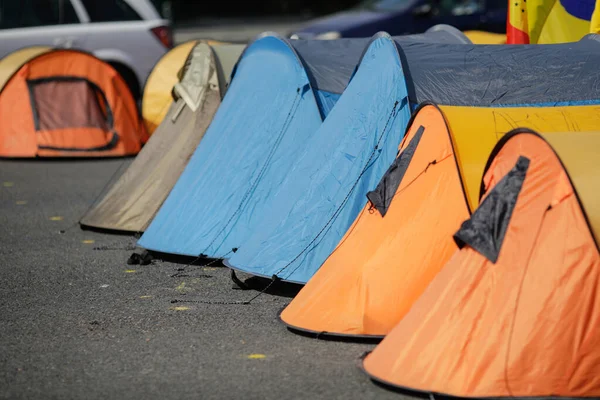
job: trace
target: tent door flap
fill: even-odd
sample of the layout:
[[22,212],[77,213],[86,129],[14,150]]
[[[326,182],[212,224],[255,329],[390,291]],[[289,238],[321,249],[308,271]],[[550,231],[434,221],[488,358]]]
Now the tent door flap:
[[420,126],[408,145],[399,155],[388,169],[380,181],[375,190],[367,193],[367,198],[380,213],[384,217],[388,210],[399,186],[406,172],[425,130],[424,126]]
[[523,185],[530,162],[528,158],[520,156],[514,167],[494,187],[467,221],[463,222],[458,232],[454,235],[454,239],[459,248],[468,245],[493,263],[497,261],[517,200]]

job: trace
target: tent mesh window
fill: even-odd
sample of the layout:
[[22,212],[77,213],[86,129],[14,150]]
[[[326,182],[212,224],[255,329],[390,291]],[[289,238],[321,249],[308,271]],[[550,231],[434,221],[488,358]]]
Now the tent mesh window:
[[74,128],[95,128],[109,132],[112,128],[112,114],[104,92],[94,83],[84,78],[74,77],[54,77],[32,80],[28,81],[32,110],[34,115],[35,127],[36,131],[47,131]]

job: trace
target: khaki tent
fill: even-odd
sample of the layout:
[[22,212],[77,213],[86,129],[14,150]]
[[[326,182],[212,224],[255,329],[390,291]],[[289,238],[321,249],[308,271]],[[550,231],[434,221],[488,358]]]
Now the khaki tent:
[[18,51],[0,61],[0,157],[92,157],[119,156],[137,154],[148,138],[147,133],[139,115],[134,99],[122,78],[110,65],[88,53],[74,50],[41,48],[37,47]]
[[600,398],[600,258],[598,248],[600,224],[598,161],[600,157],[600,132],[559,133],[539,135],[529,130],[521,129],[506,135],[491,153],[482,184],[483,199],[479,207],[453,236],[462,250],[457,251],[406,316],[364,361],[364,368],[373,379],[394,386],[432,393],[471,398]]
[[[172,102],[172,89],[176,83],[180,80],[183,67],[192,50],[200,41],[193,40],[180,44],[165,54],[157,63],[150,74],[145,85],[142,101],[142,113],[146,127],[151,136],[168,113]],[[218,46],[226,43],[214,41],[202,41],[213,48],[218,54],[220,62],[226,65],[235,64],[241,52],[237,50],[238,46]],[[220,77],[219,85],[224,89],[228,80],[229,76],[224,77]],[[236,49],[233,51],[228,51],[231,49]]]
[[[234,65],[234,61],[243,49],[242,45],[223,44],[212,47],[203,42],[198,42],[191,51],[182,74],[182,79],[173,86],[172,91],[174,98],[166,117],[142,151],[123,175],[97,204],[80,220],[81,226],[123,231],[139,232],[144,231],[171,190],[203,136],[219,106],[225,87],[219,84],[221,77],[230,75]],[[226,53],[226,57],[218,56]]]
[[424,105],[415,115],[396,160],[383,177],[375,190],[368,194],[369,202],[332,254],[281,315],[283,322],[293,329],[315,333],[350,336],[384,336],[399,322],[456,250],[452,235],[477,205],[481,178],[488,155],[503,133],[522,125],[530,125],[541,131],[560,129],[566,131],[590,130],[600,127],[600,110],[595,106],[500,108],[442,106]]

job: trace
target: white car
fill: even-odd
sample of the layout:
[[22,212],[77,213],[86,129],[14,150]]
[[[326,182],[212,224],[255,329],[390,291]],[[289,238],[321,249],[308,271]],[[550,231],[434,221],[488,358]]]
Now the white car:
[[173,46],[172,32],[169,21],[162,18],[149,0],[0,0],[0,58],[20,48],[37,45],[79,49],[89,52],[111,64],[123,76],[137,99],[141,96],[142,89],[152,68],[165,52]]

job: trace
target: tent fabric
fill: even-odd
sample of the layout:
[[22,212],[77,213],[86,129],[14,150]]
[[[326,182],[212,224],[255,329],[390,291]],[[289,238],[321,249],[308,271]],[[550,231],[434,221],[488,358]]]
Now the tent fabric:
[[516,202],[522,188],[529,164],[529,159],[521,156],[511,171],[506,175],[502,179],[486,197],[470,218],[462,224],[461,228],[454,235],[454,239],[458,247],[463,248],[466,244],[475,249],[493,263],[497,261]]
[[529,43],[533,44],[574,42],[590,32],[594,32],[597,21],[593,16],[596,12],[598,0],[522,0],[508,3],[507,40],[509,44]]
[[9,54],[0,60],[0,93],[6,84],[19,69],[30,60],[40,55],[52,50],[52,48],[43,46],[36,46],[32,47],[28,47],[21,49]]
[[[482,205],[523,157],[530,161],[496,263],[491,261],[469,245],[456,252],[409,312],[364,361],[362,366],[372,379],[393,386],[424,392],[471,398],[596,398],[600,396],[600,377],[597,370],[600,360],[600,317],[596,311],[599,306],[600,256],[587,220],[586,200],[576,192],[571,182],[577,181],[576,172],[594,176],[582,178],[598,190],[597,168],[587,169],[597,163],[600,138],[597,131],[538,135],[528,129],[519,129],[506,136],[492,152],[483,183],[485,190]],[[586,169],[569,170],[569,164],[557,156],[563,149],[549,145],[557,134],[557,142],[569,154],[581,154],[575,164],[585,165]]]
[[[458,157],[458,163],[471,211],[479,205],[480,183],[488,152],[493,148],[500,136],[507,132],[520,126],[527,126],[539,132],[549,132],[559,130],[570,132],[593,130],[597,129],[600,123],[600,109],[595,106],[526,107],[510,107],[502,108],[443,106],[444,114],[451,123],[452,132],[458,132],[468,130],[473,123],[481,127],[481,132],[494,132],[496,136],[481,135],[475,140],[462,140],[455,135],[456,156]],[[482,152],[482,148],[488,149]]]
[[193,40],[178,45],[165,54],[157,63],[152,70],[146,81],[142,98],[142,113],[145,124],[149,134],[152,135],[167,114],[173,100],[171,93],[172,88],[179,80],[177,75],[188,57],[191,51],[196,45],[198,41]]
[[260,224],[254,226],[249,238],[227,262],[230,267],[261,276],[276,275],[283,280],[305,283],[337,244],[365,203],[367,191],[377,183],[393,159],[410,115],[404,75],[395,42],[389,37],[381,36],[371,42],[353,78],[338,102],[305,151],[297,156],[283,183],[270,188],[265,215],[259,217]]
[[[342,38],[334,40],[291,40],[290,42],[307,68],[312,85],[315,90],[338,94],[342,94],[349,82],[370,42],[382,36],[386,36],[386,33],[379,33],[370,38]],[[469,43],[467,38],[454,32],[455,28],[440,25],[437,29],[420,34],[397,36],[393,39],[399,44],[428,43],[449,44],[458,44]]]
[[375,189],[367,193],[367,197],[371,203],[371,207],[378,210],[382,217],[384,217],[390,206],[396,192],[405,175],[413,156],[425,130],[424,126],[420,126],[408,144],[401,152],[388,169]]
[[159,209],[180,176],[193,152],[204,135],[219,106],[221,98],[219,82],[219,60],[206,43],[199,42],[192,52],[191,63],[182,79],[183,88],[193,104],[198,104],[199,108],[195,111],[188,106],[184,97],[171,104],[169,111],[157,130],[134,161],[115,184],[109,190],[83,217],[80,222],[83,227],[135,232],[143,232]]
[[[180,178],[158,213],[138,243],[141,247],[160,252],[196,256],[202,253],[217,256],[232,249],[229,245],[220,246],[225,239],[236,242],[237,238],[229,235],[228,226],[240,219],[257,214],[267,194],[259,184],[265,180],[276,187],[284,177],[287,166],[291,163],[298,148],[310,139],[322,122],[320,112],[306,72],[293,50],[286,42],[275,36],[264,36],[250,44],[243,53],[234,71],[231,85],[208,130]],[[254,202],[248,206],[249,198]]]
[[[286,272],[280,278],[303,283],[316,271],[338,242],[366,202],[366,197],[358,196],[360,202],[345,204],[354,200],[354,190],[348,199],[331,195],[337,186],[327,187],[308,177],[331,177],[337,174],[327,175],[327,170],[313,171],[321,165],[319,157],[330,158],[312,150],[317,147],[333,148],[305,136],[298,139],[296,151],[286,158],[282,152],[272,153],[268,141],[257,149],[265,149],[260,162],[255,152],[247,162],[254,162],[253,171],[261,177],[258,185],[247,172],[240,173],[231,166],[202,169],[205,161],[199,161],[178,183],[182,188],[173,192],[138,244],[154,251],[195,256],[228,257],[237,249],[228,262],[232,267],[255,274],[270,277],[284,268]],[[435,49],[446,49],[441,54],[460,54],[460,65],[466,65],[468,69],[453,68],[463,79],[482,76],[487,63],[470,61],[469,51],[475,51],[473,46],[467,44],[399,43],[396,39],[394,52],[401,61],[398,67],[408,91],[408,105],[415,105],[413,98],[428,97],[434,101],[470,105],[497,105],[499,94],[488,88],[492,86],[490,75],[476,82],[479,98],[473,98],[470,94],[476,84],[451,79],[448,68],[433,63]],[[519,103],[539,105],[544,92],[552,92],[556,86],[553,80],[535,82],[539,87],[526,91],[519,89],[530,84],[529,75],[513,71],[520,59],[527,66],[527,57],[521,45],[502,55],[515,59],[508,62],[492,59],[500,64],[486,69],[496,73],[515,74],[516,83],[504,83],[505,97],[512,101],[518,96]],[[377,90],[390,93],[376,82],[362,85],[360,94],[338,107],[348,91],[347,87],[325,120],[339,108],[346,107],[343,120],[335,123],[346,128],[333,128],[328,124],[314,136],[330,137],[323,132],[354,132],[357,115],[387,120],[390,110],[384,113],[382,104],[376,108],[357,97],[366,98]],[[586,54],[583,62],[582,51],[573,51],[572,58],[565,55],[568,51],[557,45],[544,52],[546,65],[578,61],[578,69],[587,71],[594,60],[593,54]],[[560,85],[570,87],[562,99],[565,103],[584,98],[594,99],[586,79]],[[304,152],[312,159],[301,173],[295,173],[289,168],[302,171],[295,159]],[[321,209],[309,211],[304,199],[315,197],[315,204],[320,204],[325,199]],[[385,81],[391,64],[372,69],[375,74],[382,74],[380,81]],[[298,57],[296,64],[301,65],[304,57],[293,48],[287,54]],[[277,173],[272,172],[271,154],[274,160],[282,160]],[[349,191],[354,181],[339,180],[338,184],[346,185],[343,190]],[[315,73],[308,68],[305,73],[310,84]],[[222,180],[235,182],[230,188],[223,188]],[[339,139],[332,142],[342,149],[345,143]],[[200,194],[215,193],[208,198],[199,200]],[[592,46],[587,41],[572,46]],[[495,96],[486,96],[486,86]],[[397,128],[402,133],[405,129],[404,122]],[[362,187],[366,182],[354,175]],[[278,149],[288,151],[287,143]],[[379,34],[372,43],[384,38]],[[279,39],[283,46],[291,42]],[[290,193],[288,197],[272,193]],[[332,228],[328,221],[340,224]],[[348,158],[355,157],[355,152],[349,152]],[[285,190],[278,188],[285,181]],[[367,61],[364,54],[360,65]],[[417,72],[421,65],[428,68]],[[384,171],[373,181],[378,182]],[[243,186],[237,179],[245,179]],[[218,187],[208,190],[206,185]],[[253,47],[254,43],[246,49],[246,53]],[[270,172],[278,177],[272,180]],[[364,190],[373,190],[374,184]],[[300,225],[306,228],[299,233]],[[539,54],[532,48],[533,56]],[[234,83],[238,75],[234,71]]]
[[120,156],[136,154],[147,140],[148,136],[139,116],[135,102],[124,81],[112,67],[90,54],[72,50],[52,50],[38,55],[27,62],[10,78],[0,95],[0,156],[7,157],[77,157]]
[[[392,104],[365,107],[366,102],[353,103],[360,97],[356,90],[343,105],[359,111],[340,111],[335,123],[317,132],[323,117],[328,117],[329,112],[318,99],[322,91],[314,87],[315,76],[321,76],[325,82],[331,82],[326,70],[316,65],[305,67],[319,57],[310,54],[309,47],[303,48],[299,41],[291,41],[272,35],[263,35],[247,47],[232,75],[239,88],[234,95],[228,94],[224,103],[210,129],[187,169],[151,225],[139,242],[140,246],[159,252],[197,256],[203,254],[213,257],[221,257],[241,245],[263,221],[262,211],[270,213],[275,204],[267,206],[267,201],[287,177],[288,172],[296,165],[298,156],[306,151],[307,163],[313,148],[321,143],[331,150],[339,144],[346,131],[340,124],[351,125],[355,135],[359,133],[357,126],[362,118],[371,125],[374,118],[387,118],[393,108]],[[381,99],[389,98],[394,89],[384,88],[381,84],[365,79],[369,86],[369,96],[377,96],[376,90],[381,90]],[[265,76],[265,81],[270,81],[274,72],[264,67],[265,62],[271,64],[274,71],[277,67],[276,63],[285,61],[285,66],[279,69],[272,84],[264,85],[256,75]],[[400,68],[392,59],[392,65],[381,67],[383,79],[390,73],[389,68]],[[221,141],[207,141],[211,131],[222,137]],[[393,44],[387,35],[376,35],[371,42],[381,39]],[[330,106],[341,101],[341,97],[331,98]],[[318,41],[323,48],[330,48],[327,41]],[[337,53],[331,48],[329,56],[332,60]],[[262,96],[251,103],[255,92]],[[402,75],[401,69],[397,69],[392,76]],[[362,55],[355,51],[356,63]],[[242,66],[247,68],[243,76],[240,75]],[[348,145],[357,145],[356,138]],[[321,142],[314,138],[324,135]],[[402,124],[397,134],[405,130]],[[320,118],[315,120],[314,110]],[[318,164],[310,163],[311,169]],[[257,58],[260,53],[265,59]]]
[[596,85],[600,78],[600,71],[596,67],[600,57],[600,43],[589,35],[575,43],[544,45],[480,45],[421,43],[400,44],[401,54],[405,62],[404,68],[409,71],[415,89],[409,87],[411,99],[415,105],[425,101],[432,101],[439,105],[472,106],[484,107],[493,106],[500,107],[536,105],[541,106],[599,104]]
[[110,117],[106,117],[104,110],[106,106],[103,94],[100,90],[84,78],[69,78],[47,80],[46,78],[38,80],[29,80],[28,83],[31,100],[33,105],[34,122],[36,130],[52,130],[67,129],[71,127],[91,127],[109,131]]
[[522,125],[536,126],[541,131],[564,130],[578,138],[581,130],[590,130],[600,127],[600,113],[593,107],[472,108],[443,106],[439,108],[425,104],[416,113],[402,145],[397,161],[401,159],[419,131],[423,127],[422,137],[398,186],[384,217],[368,203],[338,245],[322,266],[282,313],[281,318],[284,323],[295,330],[345,336],[385,336],[399,322],[457,249],[452,237],[477,204],[477,199],[472,208],[466,198],[467,180],[463,171],[479,176],[479,181],[471,184],[471,192],[478,191],[488,155],[503,133]]
[[470,40],[474,44],[479,45],[486,44],[493,45],[506,44],[507,38],[506,34],[495,33],[483,31],[471,30],[473,31],[465,31],[464,33]]
[[161,57],[152,70],[146,81],[142,98],[142,113],[145,124],[150,136],[156,130],[167,114],[173,100],[171,91],[175,84],[179,82],[184,65],[189,58],[191,52],[200,42],[210,46],[215,50],[222,47],[217,57],[223,70],[219,76],[220,91],[224,94],[231,71],[244,46],[231,44],[212,40],[191,40],[176,46]]
[[[311,332],[346,335],[375,336],[385,334],[409,307],[412,300],[417,297],[437,271],[438,259],[449,258],[455,248],[450,236],[443,233],[453,231],[469,215],[454,157],[450,134],[440,110],[429,104],[418,111],[401,145],[399,160],[422,131],[422,136],[385,216],[366,205],[344,237],[322,266],[281,314],[282,321],[294,329]],[[483,134],[476,125],[472,129],[461,133],[471,137]]]
[[[440,33],[443,37],[452,38],[446,42],[451,43],[474,44],[471,40],[466,34],[455,27],[447,24],[438,24],[433,26],[426,30],[425,34]],[[439,43],[443,43],[446,41],[441,41],[436,39],[434,42]]]
[[[596,242],[600,248],[600,204],[597,200],[597,183],[593,172],[595,169],[595,162],[600,145],[599,136],[595,133],[581,132],[579,137],[590,146],[571,146],[572,138],[568,133],[564,133],[543,134],[545,140],[549,142],[558,154],[562,162],[566,167],[579,198],[586,213],[587,220]],[[579,127],[583,131],[593,131],[592,127]],[[555,130],[564,130],[560,127]]]

